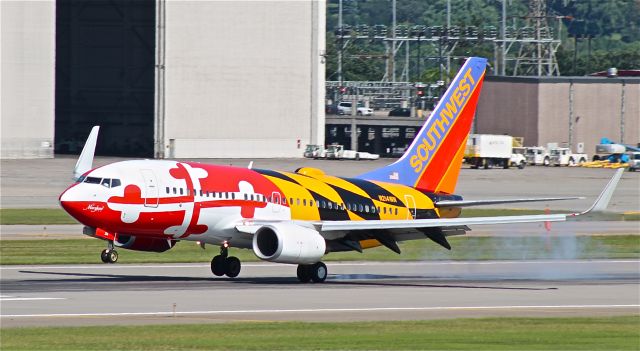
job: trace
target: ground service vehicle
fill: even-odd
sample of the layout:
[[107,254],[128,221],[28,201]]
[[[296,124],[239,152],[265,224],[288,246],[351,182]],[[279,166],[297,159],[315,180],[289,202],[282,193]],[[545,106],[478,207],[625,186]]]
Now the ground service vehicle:
[[327,150],[321,145],[318,145],[308,144],[305,149],[303,156],[307,158],[311,158],[315,159],[322,158],[326,158],[326,154]]
[[371,160],[378,159],[380,155],[350,150],[345,150],[343,145],[337,145],[333,144],[335,145],[330,145],[326,152],[326,157],[329,159],[347,159],[360,160],[362,159],[367,160]]
[[[491,168],[495,166],[499,167],[508,168],[511,164],[511,159],[513,155],[513,137],[505,135],[477,134],[470,134],[468,139],[464,157],[467,163],[471,165],[471,168]],[[513,160],[519,162],[516,158],[520,158],[516,156]]]
[[446,249],[452,249],[446,237],[465,234],[471,225],[564,221],[583,214],[605,210],[623,170],[618,171],[589,210],[579,213],[457,218],[463,207],[495,204],[560,200],[569,198],[464,200],[455,191],[462,158],[461,150],[470,130],[487,64],[487,59],[473,57],[468,59],[404,155],[394,163],[350,178],[331,176],[316,168],[304,167],[291,172],[167,160],[125,160],[93,169],[93,157],[98,137],[99,126],[93,127],[73,172],[75,181],[59,198],[61,207],[84,226],[83,234],[106,241],[107,248],[99,255],[104,263],[115,263],[119,257],[116,248],[142,251],[161,252],[169,250],[179,241],[190,241],[221,248],[211,261],[211,272],[216,276],[237,277],[241,269],[241,261],[228,253],[234,249],[249,249],[261,260],[297,266],[297,276],[300,282],[323,282],[329,273],[322,257],[330,252],[349,251],[359,252],[372,247],[383,246],[399,254],[401,250],[398,242],[428,238]]
[[588,157],[587,154],[573,154],[569,148],[554,148],[550,150],[549,165],[558,166],[575,166],[587,162]]
[[527,147],[525,154],[528,165],[541,165],[548,166],[550,158],[548,151],[545,147],[537,146],[532,147]]
[[628,155],[629,156],[628,167],[629,171],[635,171],[639,169],[640,169],[640,152],[629,152]]

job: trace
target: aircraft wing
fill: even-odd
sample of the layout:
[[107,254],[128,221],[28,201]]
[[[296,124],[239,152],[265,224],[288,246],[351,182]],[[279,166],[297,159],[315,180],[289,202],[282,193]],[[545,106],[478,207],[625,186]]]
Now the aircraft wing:
[[323,221],[315,224],[320,232],[339,231],[375,230],[386,229],[419,228],[446,227],[455,227],[471,225],[494,224],[508,224],[519,223],[542,222],[564,221],[569,218],[587,214],[594,211],[600,212],[605,210],[610,200],[614,190],[623,173],[623,169],[619,169],[605,187],[592,206],[586,211],[578,213],[560,214],[529,215],[509,216],[476,217],[464,218],[448,218],[405,220],[379,220],[357,221]]
[[434,203],[437,208],[458,207],[464,207],[484,205],[506,204],[509,203],[535,202],[556,201],[565,200],[584,199],[584,197],[550,197],[548,198],[532,198],[510,199],[502,199],[480,200],[462,200],[458,201],[452,200],[445,200]]

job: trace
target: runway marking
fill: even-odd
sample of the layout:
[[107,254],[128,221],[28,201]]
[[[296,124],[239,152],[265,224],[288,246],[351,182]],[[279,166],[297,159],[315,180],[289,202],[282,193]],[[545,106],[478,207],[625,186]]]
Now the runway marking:
[[63,300],[67,298],[53,298],[43,297],[29,298],[9,297],[0,297],[0,302],[13,301],[28,301],[47,300]]
[[[366,262],[324,262],[329,266],[391,266],[424,265],[486,265],[551,264],[585,264],[602,263],[609,264],[630,263],[639,264],[640,260],[628,259],[630,260],[596,260],[520,260],[516,261],[512,260],[498,261],[445,261],[383,262],[378,261]],[[26,265],[18,266],[0,266],[0,270],[46,269],[138,269],[142,268],[155,269],[178,268],[195,268],[210,267],[210,264],[178,264],[130,265],[126,264],[118,265],[109,265],[98,264],[94,265],[71,265],[49,266]],[[243,267],[261,268],[282,266],[284,264],[270,263],[243,263]],[[287,265],[291,267],[295,267],[295,265]]]
[[454,306],[432,307],[384,307],[362,308],[337,308],[315,309],[282,309],[270,310],[266,309],[248,310],[221,310],[199,311],[187,311],[139,312],[105,313],[80,313],[58,314],[35,314],[13,315],[1,315],[2,318],[32,318],[55,317],[99,317],[122,316],[168,316],[179,315],[183,316],[194,315],[233,314],[257,314],[280,313],[329,313],[352,312],[369,312],[392,311],[446,311],[467,310],[471,311],[475,310],[538,309],[585,309],[640,308],[640,304],[632,304],[630,305],[526,305],[504,306]]

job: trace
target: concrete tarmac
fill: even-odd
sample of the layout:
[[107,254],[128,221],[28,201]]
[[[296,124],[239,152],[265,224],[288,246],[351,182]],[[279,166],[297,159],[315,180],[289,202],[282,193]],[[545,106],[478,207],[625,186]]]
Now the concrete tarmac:
[[590,316],[632,314],[640,314],[640,260],[554,260],[548,261],[386,262],[328,263],[330,276],[323,284],[299,284],[295,277],[296,266],[266,263],[244,264],[240,277],[234,279],[214,278],[205,264],[2,266],[0,306],[2,327],[35,326],[190,323],[209,323],[242,320],[346,321],[397,320],[500,316]]
[[[582,196],[586,199],[555,202],[528,203],[509,205],[496,205],[497,208],[561,209],[583,211],[590,206],[613,174],[615,170],[574,167],[527,167],[521,171],[515,168],[507,169],[473,170],[464,165],[461,171],[456,193],[469,200],[495,198],[551,197]],[[58,206],[58,197],[72,182],[71,176],[77,157],[59,156],[53,159],[19,160],[2,160],[0,170],[0,208],[52,208]],[[381,159],[373,161],[339,161],[303,159],[256,159],[253,164],[253,168],[260,168],[293,171],[300,167],[315,167],[323,170],[328,174],[339,176],[355,176],[391,163],[394,159]],[[609,205],[610,210],[618,212],[640,211],[640,172],[625,172]],[[246,167],[251,160],[239,159],[207,159],[197,161],[216,164]],[[109,157],[96,157],[94,167],[126,159]]]

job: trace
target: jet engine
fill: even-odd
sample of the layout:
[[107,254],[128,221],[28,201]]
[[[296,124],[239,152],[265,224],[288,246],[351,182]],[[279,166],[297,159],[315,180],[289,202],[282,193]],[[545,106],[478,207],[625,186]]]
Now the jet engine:
[[266,225],[257,230],[253,238],[253,250],[256,256],[263,260],[281,263],[304,264],[312,264],[319,261],[326,251],[326,244],[325,240],[316,230],[289,223],[275,223]]
[[176,244],[176,240],[157,238],[153,238],[141,236],[127,235],[118,234],[114,242],[114,246],[136,251],[159,252],[163,252],[169,250]]

